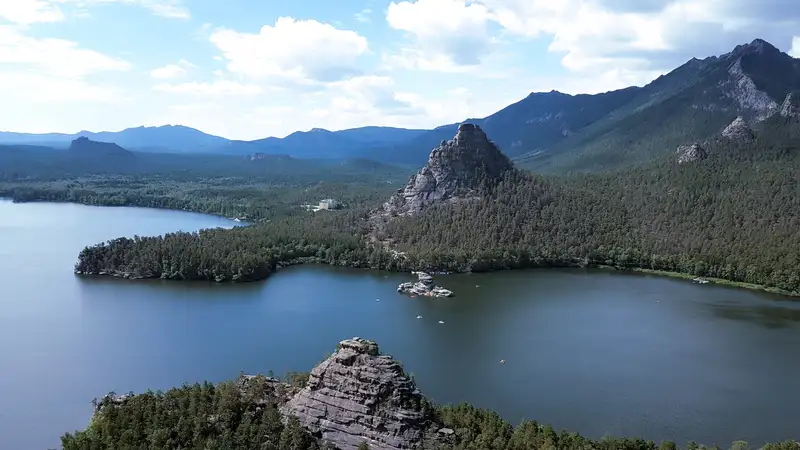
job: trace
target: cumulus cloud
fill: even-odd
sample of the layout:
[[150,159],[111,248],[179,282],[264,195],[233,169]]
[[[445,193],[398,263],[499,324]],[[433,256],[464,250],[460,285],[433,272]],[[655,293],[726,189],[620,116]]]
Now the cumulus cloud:
[[410,44],[383,58],[392,67],[449,72],[467,72],[466,67],[502,48],[502,43],[492,31],[498,25],[506,36],[527,39],[544,39],[550,42],[548,51],[561,55],[561,63],[570,73],[594,81],[597,77],[609,81],[605,90],[623,87],[623,83],[642,84],[692,58],[724,53],[737,45],[760,37],[787,51],[792,47],[792,38],[800,26],[800,4],[795,0],[590,0],[407,0],[389,5],[386,19],[390,27],[407,32]]
[[794,36],[793,39],[792,46],[790,51],[790,55],[796,58],[800,58],[800,36]]
[[210,42],[220,50],[230,72],[253,78],[268,78],[289,80],[300,83],[313,83],[337,81],[358,73],[357,66],[358,59],[368,51],[368,40],[354,31],[339,29],[331,25],[312,20],[296,20],[290,17],[279,17],[273,25],[264,25],[258,33],[248,33],[225,29],[217,30],[210,35]]
[[489,9],[493,19],[511,33],[529,37],[551,37],[550,50],[564,55],[562,61],[565,67],[576,72],[619,69],[641,74],[641,81],[647,81],[654,73],[667,71],[693,57],[702,57],[726,52],[736,45],[761,37],[785,48],[793,30],[800,28],[800,5],[794,0],[764,0],[757,2],[749,0],[564,0],[557,2],[538,0],[481,0]]
[[391,28],[405,32],[411,37],[412,46],[402,49],[399,54],[390,56],[397,62],[403,59],[410,61],[404,64],[411,65],[422,69],[445,70],[460,66],[474,66],[479,64],[493,41],[488,32],[489,14],[487,7],[479,3],[462,0],[417,0],[413,1],[391,2],[388,8],[386,18],[388,24]]

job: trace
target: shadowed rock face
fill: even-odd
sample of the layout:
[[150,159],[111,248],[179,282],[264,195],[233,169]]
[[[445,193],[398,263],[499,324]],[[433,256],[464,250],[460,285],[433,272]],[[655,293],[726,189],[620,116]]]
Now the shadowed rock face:
[[456,136],[450,141],[445,141],[431,151],[428,162],[417,174],[413,176],[405,188],[399,189],[377,213],[381,215],[413,215],[435,202],[455,201],[475,197],[483,181],[494,182],[498,180],[508,171],[513,169],[513,164],[488,138],[478,125],[464,123],[460,125]]
[[424,434],[431,428],[430,418],[422,397],[412,381],[404,373],[400,364],[387,355],[380,355],[376,343],[365,339],[353,338],[341,342],[336,352],[312,370],[307,385],[289,400],[281,409],[282,414],[296,416],[305,428],[342,450],[356,450],[364,441],[374,450],[421,449]]

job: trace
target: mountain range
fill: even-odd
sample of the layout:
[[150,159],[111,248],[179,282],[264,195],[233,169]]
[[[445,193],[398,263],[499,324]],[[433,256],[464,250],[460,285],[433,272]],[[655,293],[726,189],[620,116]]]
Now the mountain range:
[[555,91],[535,93],[484,118],[475,118],[429,130],[417,130],[387,127],[366,127],[337,131],[318,129],[295,132],[283,138],[272,137],[253,141],[230,140],[183,126],[139,127],[116,132],[61,134],[27,134],[0,132],[0,143],[65,147],[75,138],[84,136],[96,141],[113,142],[129,150],[168,153],[283,154],[298,158],[321,158],[336,159],[365,158],[386,162],[418,165],[427,160],[430,150],[456,134],[460,123],[478,124],[494,142],[519,165],[540,171],[598,170],[634,164],[674,151],[680,145],[716,134],[739,116],[748,122],[759,121],[778,113],[790,102],[794,108],[800,93],[800,62],[763,40],[757,39],[723,55],[691,60],[642,87],[634,87],[593,95],[570,95]]

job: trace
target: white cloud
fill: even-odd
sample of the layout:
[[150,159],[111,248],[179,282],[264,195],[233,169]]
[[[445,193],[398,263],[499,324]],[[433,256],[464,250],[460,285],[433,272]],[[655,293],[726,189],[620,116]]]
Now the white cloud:
[[289,80],[294,82],[310,84],[340,80],[357,73],[357,59],[368,51],[367,39],[354,31],[338,29],[331,25],[312,20],[296,20],[290,17],[279,17],[274,26],[264,25],[258,34],[245,33],[226,29],[216,30],[209,39],[222,53],[227,62],[227,67],[230,72],[254,78],[268,78]]
[[209,97],[220,96],[255,95],[262,93],[263,89],[260,86],[252,84],[243,84],[238,82],[227,80],[216,80],[212,82],[190,82],[178,84],[158,84],[152,88],[157,91],[181,94],[186,94]]
[[393,80],[386,76],[369,75],[357,77],[331,84],[328,93],[332,93],[331,105],[336,113],[344,112],[359,113],[371,112],[378,115],[394,115],[415,114],[423,112],[403,98],[403,94],[395,92]]
[[49,38],[38,39],[24,35],[16,28],[9,26],[0,26],[0,63],[6,63],[15,66],[24,66],[36,68],[51,76],[74,78],[82,77],[93,73],[105,71],[125,71],[130,69],[131,65],[126,61],[105,55],[96,51],[80,47],[77,43],[68,40]]
[[[480,0],[489,10],[493,20],[510,33],[530,38],[543,37],[552,38],[549,50],[563,55],[562,64],[568,69],[589,79],[600,72],[609,80],[613,79],[612,72],[616,71],[620,74],[617,81],[642,83],[651,80],[654,75],[668,71],[692,57],[703,57],[726,52],[736,45],[761,37],[780,45],[788,40],[800,26],[800,7],[795,0],[633,0],[561,0],[557,2],[544,0]],[[607,88],[624,87],[616,83],[610,83]]]
[[360,22],[365,23],[370,22],[371,20],[372,9],[368,8],[366,8],[355,14],[355,19]]
[[386,18],[389,27],[409,33],[413,46],[402,48],[399,54],[388,56],[397,63],[426,70],[455,71],[454,67],[478,65],[491,46],[493,41],[488,31],[489,11],[483,4],[462,0],[418,0],[413,1],[392,2],[388,8]]
[[0,2],[0,18],[10,22],[25,25],[40,22],[57,22],[63,20],[64,16],[60,9],[53,2],[46,0],[5,0]]
[[186,69],[178,65],[170,64],[153,70],[149,73],[153,78],[160,79],[170,79],[179,78],[185,76],[187,73]]
[[792,56],[796,58],[800,58],[800,36],[794,36],[793,39],[792,43],[792,47],[789,53]]
[[183,77],[187,75],[187,69],[196,67],[191,63],[185,60],[181,60],[176,64],[169,64],[155,69],[150,72],[151,77],[158,79],[174,79]]

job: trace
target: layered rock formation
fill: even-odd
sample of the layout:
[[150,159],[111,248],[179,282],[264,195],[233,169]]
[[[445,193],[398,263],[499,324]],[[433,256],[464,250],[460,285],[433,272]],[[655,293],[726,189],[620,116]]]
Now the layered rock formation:
[[788,93],[782,105],[780,111],[780,115],[784,117],[799,118],[800,116],[800,94],[794,93]]
[[434,429],[424,400],[411,379],[405,375],[400,364],[387,355],[380,355],[377,343],[356,337],[340,342],[336,352],[312,370],[306,387],[301,390],[280,409],[283,414],[296,416],[302,425],[315,435],[342,450],[356,450],[359,445],[365,442],[374,450],[420,449],[425,435]]
[[476,197],[483,182],[497,182],[508,171],[513,169],[513,164],[486,135],[478,125],[464,123],[459,126],[456,136],[451,141],[442,141],[440,145],[431,151],[427,164],[415,175],[410,180],[406,187],[398,190],[374,215],[399,216],[414,215],[430,205],[439,202],[455,201]]
[[690,145],[682,145],[678,147],[677,152],[679,156],[677,160],[678,164],[682,164],[706,159],[708,155],[705,149],[700,145],[696,143]]
[[755,134],[752,129],[748,126],[743,117],[739,116],[721,132],[722,136],[733,141],[741,143],[751,141],[755,139]]

